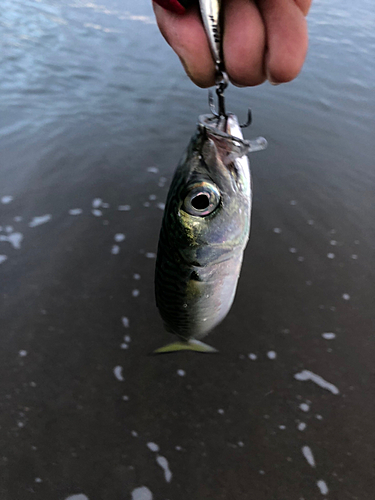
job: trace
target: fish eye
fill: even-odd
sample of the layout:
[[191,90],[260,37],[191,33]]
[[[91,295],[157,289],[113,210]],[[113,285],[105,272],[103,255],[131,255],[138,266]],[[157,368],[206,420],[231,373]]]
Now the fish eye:
[[195,184],[189,188],[189,190],[184,200],[182,209],[191,215],[203,217],[212,213],[218,206],[220,202],[220,194],[215,185],[206,183],[201,183],[199,184]]

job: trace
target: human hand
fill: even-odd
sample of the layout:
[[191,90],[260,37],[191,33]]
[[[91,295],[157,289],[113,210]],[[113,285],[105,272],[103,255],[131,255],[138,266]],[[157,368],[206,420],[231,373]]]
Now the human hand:
[[[309,10],[312,0],[223,0],[223,55],[225,68],[232,83],[239,86],[254,86],[262,83],[267,79],[272,83],[283,83],[294,79],[300,71],[306,56],[308,41],[306,17]],[[159,1],[165,4],[166,0],[156,0],[153,5],[158,25],[163,36],[179,57],[188,75],[195,84],[204,88],[215,84],[215,66],[200,16],[198,2],[193,6],[188,8],[184,14],[180,15],[165,9],[155,2]]]

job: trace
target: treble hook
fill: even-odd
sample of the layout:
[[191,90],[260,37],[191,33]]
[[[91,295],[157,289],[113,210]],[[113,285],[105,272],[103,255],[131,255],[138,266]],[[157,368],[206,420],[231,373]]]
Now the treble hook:
[[215,117],[219,118],[224,117],[226,118],[227,116],[225,108],[225,103],[224,92],[229,83],[229,79],[226,73],[222,71],[217,66],[216,87],[216,93],[218,97],[218,113],[216,110],[213,97],[211,90],[210,89],[208,94],[209,102],[209,106],[212,113]]
[[[220,88],[215,89],[218,96],[218,113],[216,109],[214,102],[213,94],[211,90],[209,90],[208,95],[209,107],[213,115],[217,118],[223,117],[227,117],[225,110],[225,106],[223,90],[225,90]],[[252,120],[252,113],[249,107],[248,111],[246,123],[240,124],[240,128],[246,128],[251,124]]]

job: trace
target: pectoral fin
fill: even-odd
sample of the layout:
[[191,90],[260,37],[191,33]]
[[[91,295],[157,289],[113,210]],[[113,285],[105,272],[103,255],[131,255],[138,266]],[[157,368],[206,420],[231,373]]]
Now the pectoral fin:
[[152,353],[155,354],[169,353],[173,352],[187,350],[198,352],[207,353],[213,353],[218,352],[216,349],[200,341],[196,340],[190,340],[188,341],[177,341],[169,344],[163,347],[157,349]]

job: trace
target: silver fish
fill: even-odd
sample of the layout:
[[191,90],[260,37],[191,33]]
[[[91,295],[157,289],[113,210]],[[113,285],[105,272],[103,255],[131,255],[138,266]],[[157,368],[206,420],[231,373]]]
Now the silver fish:
[[155,284],[156,302],[167,330],[179,337],[178,341],[156,350],[155,353],[189,350],[204,352],[214,352],[217,350],[200,341],[225,318],[233,303],[245,248],[249,237],[252,193],[249,163],[246,153],[266,148],[266,140],[262,138],[245,142],[236,115],[230,114],[226,116],[202,115],[199,119],[197,130],[177,168],[169,190],[160,235],[156,265]]

